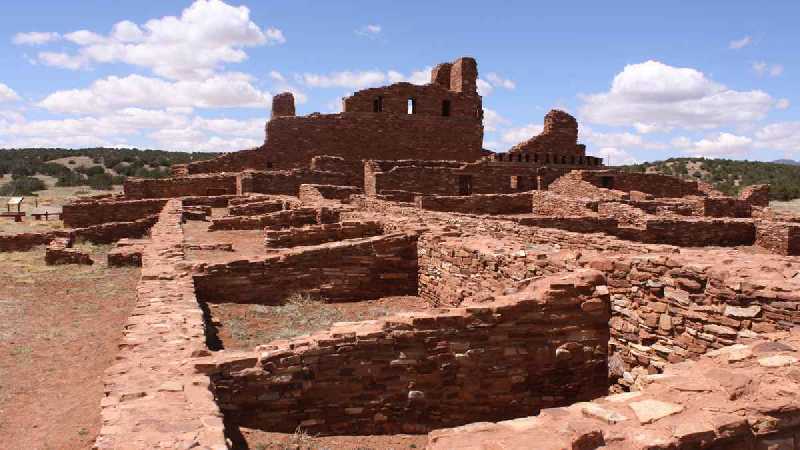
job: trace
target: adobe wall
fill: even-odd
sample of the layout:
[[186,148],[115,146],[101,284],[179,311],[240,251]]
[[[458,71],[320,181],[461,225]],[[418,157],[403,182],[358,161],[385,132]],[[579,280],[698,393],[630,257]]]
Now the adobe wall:
[[265,230],[265,246],[269,248],[276,248],[315,245],[329,242],[368,237],[379,235],[383,233],[382,225],[375,221],[344,221],[335,223],[305,226],[301,228],[295,227],[278,230]]
[[339,210],[324,207],[318,208],[312,208],[304,207],[264,214],[243,216],[227,216],[216,218],[212,218],[208,231],[229,230],[239,230],[273,228],[275,229],[315,224],[331,223],[339,221]]
[[153,179],[127,178],[124,184],[125,197],[133,199],[160,198],[174,198],[188,196],[212,196],[241,194],[242,190],[237,188],[237,174],[213,174],[211,175],[197,175],[175,178]]
[[257,364],[242,371],[240,365],[229,370],[226,364],[209,364],[221,407],[229,420],[249,428],[292,433],[299,426],[313,434],[358,434],[419,433],[446,426],[534,414],[543,408],[589,400],[607,392],[606,350],[608,335],[609,298],[602,293],[603,275],[596,271],[583,271],[577,274],[540,280],[531,290],[474,308],[457,308],[405,314],[374,321],[344,324],[308,337],[261,346]]
[[458,428],[437,430],[430,433],[426,450],[474,449],[528,450],[532,448],[553,449],[619,449],[642,450],[691,449],[725,449],[736,450],[767,449],[800,450],[800,370],[800,337],[795,333],[771,336],[748,345],[728,347],[693,362],[668,366],[664,374],[645,377],[639,391],[608,396],[591,401],[543,411],[539,415],[497,423],[475,423]]
[[756,223],[756,235],[755,244],[772,252],[783,255],[800,255],[800,224],[788,222],[774,222],[761,220]]
[[481,214],[514,214],[531,213],[533,196],[529,193],[521,193],[519,194],[489,194],[465,196],[417,196],[414,201],[417,208],[429,210]]
[[107,199],[94,201],[90,200],[77,200],[62,206],[62,218],[65,227],[72,227],[77,228],[112,222],[129,222],[141,219],[159,213],[166,203],[166,199],[124,200]]
[[125,448],[227,448],[222,416],[215,401],[209,376],[195,372],[191,359],[207,353],[203,314],[195,296],[192,277],[185,273],[180,201],[169,200],[152,230],[152,237],[143,248],[141,276],[137,289],[137,302],[123,329],[117,357],[104,374],[105,395],[101,401],[101,426],[94,447],[101,450]]
[[353,301],[397,295],[417,295],[417,276],[416,235],[392,234],[354,240],[342,241],[294,249],[287,252],[257,260],[237,261],[227,264],[210,264],[194,276],[198,296],[202,301],[270,304],[280,304],[293,293],[308,292],[328,301]]

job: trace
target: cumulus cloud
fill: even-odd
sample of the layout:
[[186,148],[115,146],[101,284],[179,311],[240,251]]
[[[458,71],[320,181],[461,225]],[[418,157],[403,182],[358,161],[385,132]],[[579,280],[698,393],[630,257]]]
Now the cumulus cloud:
[[255,46],[283,44],[286,40],[282,31],[276,28],[263,29],[250,20],[249,9],[244,6],[235,7],[218,0],[197,0],[177,17],[170,16],[149,20],[141,26],[127,20],[115,24],[108,35],[103,35],[87,30],[80,30],[63,35],[66,40],[79,46],[78,52],[72,54],[45,52],[38,54],[39,58],[44,64],[71,69],[84,67],[94,63],[124,63],[148,68],[158,75],[173,79],[197,79],[208,78],[225,63],[239,63],[247,58],[244,48]]
[[508,144],[516,144],[525,141],[542,132],[543,128],[543,124],[537,124],[531,123],[524,126],[515,128],[508,129],[502,134],[501,139],[502,142]]
[[789,108],[790,106],[790,101],[785,98],[781,98],[783,99],[779,99],[776,103],[776,108],[779,109],[784,110]]
[[758,146],[760,147],[778,150],[782,150],[794,155],[800,154],[800,121],[794,121],[790,122],[780,122],[767,125],[756,131],[755,136]]
[[680,137],[673,139],[672,144],[679,148],[678,149],[691,156],[716,158],[723,157],[740,157],[746,155],[753,147],[753,139],[745,136],[741,136],[726,132],[721,132],[696,141],[692,141],[684,137]]
[[719,127],[724,124],[742,124],[762,119],[776,102],[771,96],[760,90],[744,91],[733,90],[706,77],[702,72],[689,68],[678,68],[653,60],[627,66],[613,78],[611,89],[607,92],[581,96],[583,103],[579,113],[589,122],[617,126],[636,126],[640,130],[667,130],[675,128],[698,129]]
[[123,77],[112,76],[93,82],[88,88],[58,91],[45,97],[38,105],[52,112],[86,114],[112,111],[116,109],[133,106],[145,108],[188,107],[198,108],[239,107],[267,108],[269,104],[270,96],[268,92],[261,91],[252,85],[252,77],[242,73],[229,72],[215,75],[205,80],[170,81],[133,74]]
[[378,24],[369,24],[364,26],[357,29],[356,34],[363,36],[374,37],[378,35],[382,32],[382,27]]
[[747,35],[737,40],[733,40],[729,42],[729,48],[737,50],[745,47],[751,44],[753,40],[751,36]]
[[7,102],[15,101],[20,99],[20,96],[13,90],[8,86],[0,82],[0,103]]
[[12,42],[17,45],[40,45],[59,40],[61,36],[57,33],[53,32],[24,32],[20,33],[16,33],[12,39]]
[[19,113],[0,112],[0,148],[32,146],[45,147],[128,146],[130,141],[148,138],[163,149],[194,151],[227,151],[244,149],[259,145],[264,141],[263,119],[252,119],[238,120],[226,118],[213,118],[193,117],[191,108],[146,109],[138,108],[124,108],[111,114],[63,119],[39,120],[28,120]]
[[488,108],[484,108],[484,117],[483,122],[485,131],[490,132],[496,131],[499,127],[503,127],[508,125],[512,122],[510,120],[502,116],[496,111]]
[[395,70],[384,71],[378,70],[356,71],[346,71],[334,72],[327,74],[305,73],[295,75],[296,81],[312,88],[339,88],[362,89],[370,87],[376,87],[386,83],[409,82],[413,84],[426,84],[430,82],[430,67],[425,69],[414,71],[407,75]]
[[768,75],[772,77],[777,77],[783,74],[784,70],[783,65],[779,64],[769,64],[762,61],[752,62],[752,68],[759,76],[763,76]]
[[611,166],[634,164],[640,162],[638,158],[637,158],[626,150],[614,147],[602,147],[597,153],[598,156],[604,159],[604,164]]
[[494,72],[489,72],[486,76],[487,81],[496,87],[500,87],[506,89],[511,90],[515,89],[516,85],[512,80],[504,78]]

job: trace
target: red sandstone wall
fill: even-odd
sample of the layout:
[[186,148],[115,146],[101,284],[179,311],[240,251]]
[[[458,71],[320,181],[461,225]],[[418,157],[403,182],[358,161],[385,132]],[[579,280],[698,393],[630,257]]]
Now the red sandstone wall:
[[363,193],[363,189],[353,186],[340,186],[330,185],[308,184],[304,184],[299,187],[298,196],[301,202],[308,203],[313,203],[328,200],[348,200],[351,195],[358,195]]
[[480,214],[515,214],[530,213],[532,209],[532,193],[521,193],[519,194],[493,194],[462,196],[416,196],[415,203],[418,208],[428,210]]
[[417,291],[416,235],[394,234],[363,239],[328,243],[310,247],[306,247],[258,260],[209,265],[202,272],[195,275],[198,297],[205,301],[215,301],[268,304],[280,304],[290,295],[297,292],[309,292],[329,301],[353,301],[397,295],[415,295]]
[[648,217],[645,222],[645,229],[631,228],[619,228],[610,231],[615,235],[624,239],[656,244],[666,244],[686,247],[754,245],[755,239],[755,225],[752,220],[742,219],[720,219],[669,217]]
[[377,222],[373,221],[357,222],[352,220],[335,223],[305,226],[301,228],[295,227],[277,230],[265,230],[265,247],[273,248],[317,245],[330,242],[375,236],[383,233],[382,226]]
[[557,194],[551,191],[536,191],[531,192],[532,198],[532,213],[543,216],[568,217],[592,215],[597,210],[598,206],[597,202],[586,199],[567,196]]
[[532,290],[472,309],[449,309],[391,317],[379,321],[344,325],[308,338],[265,346],[254,367],[243,370],[236,361],[214,367],[214,382],[220,405],[230,419],[243,426],[271,431],[292,432],[299,426],[313,434],[357,434],[414,433],[476,421],[498,420],[536,413],[541,409],[591,399],[608,391],[606,359],[609,309],[608,297],[599,288],[605,281],[600,271],[585,271],[574,275],[540,280]]
[[659,174],[626,172],[606,170],[608,171],[579,171],[579,178],[598,187],[603,187],[603,177],[610,177],[612,185],[608,188],[625,192],[638,191],[653,195],[659,198],[675,198],[690,195],[704,196],[700,190],[697,182],[683,180],[677,177]]
[[766,249],[774,253],[785,255],[800,255],[800,224],[788,222],[774,222],[761,220],[756,223],[756,245]]
[[127,178],[124,185],[125,197],[133,199],[158,198],[174,198],[188,196],[208,196],[233,195],[242,193],[237,189],[237,174],[220,174],[218,175],[199,175],[176,178],[154,179]]
[[144,218],[159,213],[166,203],[165,199],[148,199],[146,200],[121,200],[77,201],[64,205],[62,211],[62,219],[66,227],[73,227],[77,228],[111,222],[129,222]]
[[242,186],[243,192],[270,194],[297,195],[302,184],[347,185],[352,181],[352,176],[341,172],[334,172],[318,171],[307,169],[297,169],[293,170],[257,172],[246,172],[242,177]]
[[289,227],[296,227],[305,225],[331,223],[339,221],[339,210],[325,207],[315,208],[308,208],[304,207],[264,214],[241,216],[226,216],[212,219],[208,231],[259,229],[270,228],[277,229]]

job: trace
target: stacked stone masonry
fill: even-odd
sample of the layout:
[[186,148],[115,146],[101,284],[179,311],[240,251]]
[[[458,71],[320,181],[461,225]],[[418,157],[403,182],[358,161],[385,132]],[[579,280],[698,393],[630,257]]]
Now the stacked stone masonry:
[[395,316],[376,321],[347,324],[304,338],[262,346],[251,369],[226,370],[226,363],[207,363],[205,369],[213,373],[221,408],[226,416],[247,427],[290,432],[299,426],[315,434],[351,434],[418,433],[445,426],[514,417],[542,409],[595,398],[607,391],[606,342],[608,338],[608,298],[602,273],[590,270],[563,277],[543,279],[529,290],[479,307],[439,310]]
[[278,230],[265,230],[265,246],[269,248],[280,248],[315,245],[337,241],[375,236],[384,233],[381,224],[375,221],[343,221],[343,222],[315,225],[308,225],[301,228],[295,227]]
[[332,223],[339,221],[340,210],[324,207],[316,208],[304,207],[294,209],[284,210],[272,213],[247,216],[226,216],[218,218],[212,218],[209,231],[230,230],[262,229],[266,228],[277,229],[289,227],[297,227],[305,225]]

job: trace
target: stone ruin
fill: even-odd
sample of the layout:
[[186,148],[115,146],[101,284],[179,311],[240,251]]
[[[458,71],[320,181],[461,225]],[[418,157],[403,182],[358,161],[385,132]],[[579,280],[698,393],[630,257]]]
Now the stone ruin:
[[[606,167],[577,142],[577,121],[562,110],[549,112],[543,133],[498,155],[482,152],[481,100],[476,91],[477,64],[469,57],[435,67],[429,85],[400,84],[361,91],[345,99],[342,114],[296,116],[291,94],[276,95],[264,147],[174,168],[175,178],[127,181],[124,195],[77,201],[64,207],[65,231],[0,238],[0,250],[21,250],[48,243],[59,263],[82,259],[68,250],[74,238],[117,242],[107,264],[141,266],[136,309],[127,322],[116,363],[106,371],[101,430],[95,448],[233,448],[238,427],[288,433],[300,429],[319,435],[428,434],[428,449],[762,449],[800,449],[800,218],[770,210],[767,186],[746,187],[739,197],[727,197],[703,185],[660,174],[629,173]],[[342,322],[297,338],[265,342],[250,348],[227,348],[214,341],[220,322],[209,307],[220,303],[270,307],[301,291],[333,303],[406,296],[416,296],[426,308],[359,322]]]

